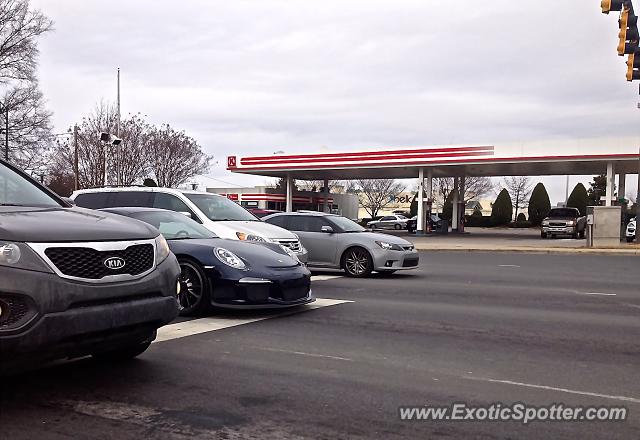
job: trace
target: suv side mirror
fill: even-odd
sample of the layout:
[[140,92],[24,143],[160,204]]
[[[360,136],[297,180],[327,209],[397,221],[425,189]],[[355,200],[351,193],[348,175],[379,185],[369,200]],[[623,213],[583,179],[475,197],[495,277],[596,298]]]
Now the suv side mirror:
[[192,214],[190,212],[186,211],[180,211],[179,213],[183,214],[184,215],[189,218],[192,218]]
[[330,233],[330,234],[334,232],[333,228],[330,226],[326,226],[326,225],[321,227],[321,232],[326,233]]
[[62,197],[62,201],[63,200],[71,206],[76,206],[75,202],[71,199],[67,197]]

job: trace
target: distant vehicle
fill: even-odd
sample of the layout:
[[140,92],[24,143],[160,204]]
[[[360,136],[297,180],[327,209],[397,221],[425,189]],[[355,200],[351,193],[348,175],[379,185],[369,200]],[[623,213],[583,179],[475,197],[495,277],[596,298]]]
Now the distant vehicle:
[[577,208],[564,207],[562,208],[555,208],[551,209],[547,217],[542,222],[541,238],[553,237],[560,235],[569,235],[575,239],[579,237],[584,238],[585,236],[587,220],[585,216],[581,216]]
[[248,208],[246,209],[260,219],[268,215],[269,215],[282,212],[283,211],[255,208]]
[[277,243],[292,249],[303,263],[306,262],[307,253],[296,235],[284,229],[267,224],[236,203],[223,196],[205,192],[185,191],[175,189],[154,187],[116,187],[81,190],[73,192],[71,198],[76,205],[91,209],[100,209],[118,207],[148,207],[171,210],[182,213],[201,224],[221,238],[239,240]]
[[300,237],[304,245],[309,251],[309,266],[343,269],[349,277],[363,277],[368,275],[373,271],[384,273],[392,273],[396,271],[417,268],[419,261],[419,256],[413,244],[401,238],[386,234],[382,234],[368,231],[348,218],[332,214],[315,212],[275,214],[265,217],[264,221],[295,231]]
[[310,289],[310,273],[291,250],[275,243],[244,242],[219,238],[205,227],[179,213],[151,208],[111,208],[104,211],[137,219],[154,226],[166,239],[172,252],[176,255],[181,270],[180,279],[181,288],[178,296],[181,307],[181,315],[205,314],[213,307],[246,309],[288,307],[305,304],[316,301]]
[[0,371],[11,371],[36,362],[91,355],[99,359],[118,360],[135,357],[145,351],[156,337],[157,329],[173,320],[178,314],[177,296],[179,267],[164,238],[156,229],[147,224],[111,214],[72,207],[50,191],[10,164],[0,161],[0,275]]
[[633,218],[628,224],[626,230],[626,238],[627,242],[631,243],[632,242],[637,238],[636,233],[637,235],[636,224],[636,218]]
[[407,223],[408,219],[402,215],[392,215],[390,216],[384,216],[380,219],[371,221],[367,223],[367,227],[373,229],[393,229],[398,230],[407,229]]
[[[443,220],[436,213],[432,213],[429,220],[432,230],[436,230],[441,224]],[[407,229],[410,233],[414,233],[417,228],[417,216],[412,216],[407,222]]]

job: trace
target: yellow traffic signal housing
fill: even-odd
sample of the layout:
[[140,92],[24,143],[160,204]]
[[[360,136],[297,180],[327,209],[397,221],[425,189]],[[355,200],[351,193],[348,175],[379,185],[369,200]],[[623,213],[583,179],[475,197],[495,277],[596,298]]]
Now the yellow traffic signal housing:
[[630,54],[626,62],[627,66],[627,70],[626,77],[627,81],[631,81],[640,79],[640,51],[636,51]]
[[619,23],[620,31],[618,35],[619,41],[617,48],[618,55],[622,56],[625,54],[632,54],[638,46],[638,42],[639,38],[637,24],[638,18],[630,7],[626,6],[625,5],[620,16]]
[[601,5],[602,13],[607,14],[611,11],[619,11],[621,10],[623,5],[623,1],[621,0],[602,0]]

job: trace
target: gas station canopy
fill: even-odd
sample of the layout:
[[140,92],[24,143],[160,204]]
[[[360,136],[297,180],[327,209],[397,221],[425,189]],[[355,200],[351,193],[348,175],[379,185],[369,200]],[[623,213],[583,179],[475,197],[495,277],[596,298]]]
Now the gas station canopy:
[[228,156],[228,170],[233,172],[275,177],[287,177],[305,180],[375,178],[416,178],[420,168],[431,171],[433,177],[496,176],[575,175],[606,174],[608,164],[612,164],[616,173],[633,174],[638,173],[639,153],[637,147],[609,146],[605,148],[592,145],[584,145],[555,147],[543,146],[512,147],[506,146],[463,146],[417,147],[398,149],[385,149],[365,151],[293,155],[252,156],[242,157]]

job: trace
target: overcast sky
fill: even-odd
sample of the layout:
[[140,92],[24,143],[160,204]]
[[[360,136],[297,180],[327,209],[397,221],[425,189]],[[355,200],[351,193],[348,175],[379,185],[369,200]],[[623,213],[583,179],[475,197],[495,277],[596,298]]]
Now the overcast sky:
[[[55,20],[55,31],[42,38],[39,77],[58,131],[63,131],[91,110],[99,100],[115,101],[117,67],[121,68],[123,113],[143,112],[151,123],[167,122],[190,133],[220,163],[212,168],[210,176],[226,182],[260,184],[266,180],[226,173],[226,155],[269,154],[280,150],[288,153],[452,144],[490,144],[536,141],[566,143],[579,138],[600,138],[605,152],[608,137],[627,137],[630,144],[639,145],[638,85],[626,82],[624,58],[617,56],[617,15],[602,16],[598,0],[495,0],[491,2],[465,1],[246,1],[152,1],[32,0],[32,4]],[[546,178],[553,202],[564,198],[564,178]],[[628,194],[635,196],[635,178],[628,177]],[[224,182],[206,179],[208,186],[224,186]]]

